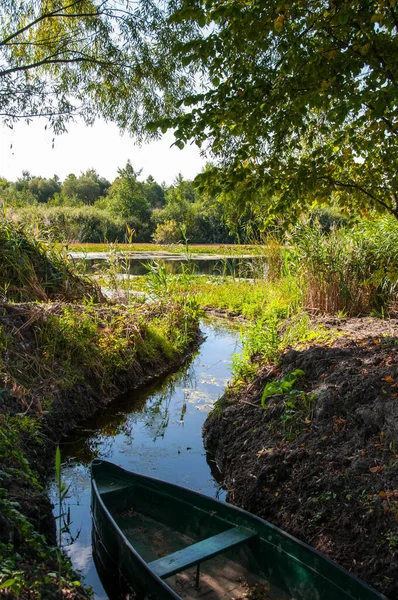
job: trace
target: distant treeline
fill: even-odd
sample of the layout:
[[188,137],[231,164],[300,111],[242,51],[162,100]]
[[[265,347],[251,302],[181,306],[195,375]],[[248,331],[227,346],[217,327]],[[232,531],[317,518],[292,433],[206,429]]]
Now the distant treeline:
[[118,175],[112,183],[92,169],[78,175],[69,174],[63,182],[55,175],[49,179],[32,175],[25,170],[15,183],[0,177],[0,203],[8,216],[17,222],[63,241],[92,242],[125,242],[127,236],[138,242],[177,243],[187,239],[192,243],[232,243],[240,241],[244,227],[236,222],[237,215],[229,214],[227,204],[219,197],[212,198],[197,192],[192,183],[179,175],[171,186],[157,183],[151,175],[144,181],[139,180],[140,174],[128,161],[126,167],[118,169]]
[[[0,207],[9,218],[35,232],[64,242],[154,242],[160,244],[173,244],[187,241],[191,243],[252,243],[263,240],[268,230],[279,231],[282,222],[269,219],[267,207],[270,203],[264,194],[248,200],[242,190],[224,192],[208,190],[199,192],[192,182],[179,175],[171,185],[159,184],[151,175],[144,181],[140,180],[141,171],[136,171],[128,160],[125,167],[118,169],[118,177],[111,183],[92,168],[79,175],[69,174],[63,182],[55,175],[49,179],[32,175],[25,170],[15,183],[0,177]],[[344,224],[346,220],[332,209],[318,210],[306,215],[318,220],[324,230]]]

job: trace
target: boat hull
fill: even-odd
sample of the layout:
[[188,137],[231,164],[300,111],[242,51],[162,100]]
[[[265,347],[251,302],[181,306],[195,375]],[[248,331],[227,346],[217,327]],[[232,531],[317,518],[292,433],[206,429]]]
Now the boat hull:
[[115,566],[114,581],[120,582],[127,581],[136,592],[139,598],[152,598],[158,600],[179,600],[180,596],[164,581],[154,573],[150,566],[151,560],[144,559],[135,546],[134,537],[129,539],[115,515],[128,511],[143,510],[156,519],[165,521],[177,530],[195,540],[201,540],[216,536],[232,527],[244,528],[255,533],[239,552],[238,560],[244,560],[248,569],[262,573],[271,584],[296,600],[387,600],[386,598],[312,548],[267,522],[241,509],[179,486],[127,471],[105,461],[95,460],[92,466],[92,495],[93,535],[102,549],[106,551]]

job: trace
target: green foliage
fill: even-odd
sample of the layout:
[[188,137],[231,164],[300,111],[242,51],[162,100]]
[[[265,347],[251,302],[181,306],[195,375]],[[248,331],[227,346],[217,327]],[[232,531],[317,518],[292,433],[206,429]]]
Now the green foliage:
[[181,230],[185,229],[185,235],[190,243],[226,243],[236,240],[234,234],[230,234],[229,225],[225,217],[225,206],[219,198],[209,194],[199,194],[191,182],[179,175],[171,186],[166,190],[166,203],[163,209],[154,211],[152,218],[157,227],[153,238],[156,243],[176,243],[182,240]]
[[137,180],[140,172],[136,172],[129,161],[123,169],[118,169],[118,176],[112,184],[109,190],[107,198],[100,202],[100,206],[107,208],[111,214],[119,216],[128,221],[129,225],[134,231],[134,236],[137,241],[146,241],[150,239],[151,227],[151,206],[147,198],[144,184]]
[[92,205],[99,197],[104,195],[110,186],[110,183],[104,178],[100,177],[94,169],[89,169],[86,173],[82,173],[78,178],[73,174],[68,175],[59,191],[69,200],[76,199],[82,203]]
[[146,265],[148,272],[145,281],[148,292],[156,298],[167,298],[168,293],[169,289],[170,279],[165,267],[164,264],[153,261],[151,264]]
[[287,439],[295,438],[300,431],[305,426],[310,425],[316,398],[314,394],[309,395],[304,391],[297,389],[296,384],[297,379],[305,375],[304,371],[297,369],[281,379],[270,381],[265,385],[261,399],[261,405],[265,409],[272,407],[278,406],[280,411],[280,420]]
[[60,192],[61,188],[59,178],[55,175],[50,180],[42,177],[34,177],[27,171],[23,171],[22,178],[20,178],[14,183],[6,183],[0,187],[0,200],[9,205],[16,206],[26,204],[41,203],[45,203],[56,194]]
[[[34,523],[26,517],[22,503],[30,502],[30,515],[34,514],[36,501],[40,501],[42,490],[26,456],[26,448],[32,443],[37,444],[39,423],[36,418],[21,415],[11,416],[0,414],[0,510],[2,525],[0,548],[0,595],[9,598],[56,598],[61,588],[67,595],[81,583],[76,582],[69,563],[62,554],[57,554],[57,550],[49,546],[44,537],[38,532]],[[14,491],[18,489],[18,502],[14,498]]]
[[175,244],[181,242],[181,231],[179,227],[174,219],[171,219],[157,224],[156,229],[152,237],[155,244]]
[[154,3],[142,2],[124,5],[122,10],[111,0],[76,0],[72,2],[45,2],[4,0],[0,5],[0,110],[3,122],[11,126],[18,118],[46,117],[55,132],[64,131],[68,122],[78,114],[90,125],[100,115],[117,123],[119,127],[142,134],[144,125],[150,119],[163,114],[176,115],[176,106],[184,91],[191,88],[190,77],[183,73],[172,52],[174,31],[166,26],[167,12]]
[[119,217],[111,214],[98,206],[73,206],[67,205],[53,206],[42,205],[33,207],[24,207],[8,213],[12,220],[43,237],[63,242],[83,242],[100,243],[106,241],[112,242],[124,240],[126,221]]
[[177,146],[192,142],[209,147],[218,160],[218,165],[196,178],[200,184],[210,180],[216,193],[233,193],[241,187],[244,201],[252,200],[252,206],[267,215],[293,218],[308,207],[329,202],[332,195],[335,202],[349,211],[368,211],[369,207],[398,215],[397,144],[397,111],[396,94],[398,39],[396,34],[397,12],[395,2],[376,0],[326,3],[310,0],[285,4],[267,0],[248,3],[242,0],[233,0],[226,5],[218,0],[202,1],[182,0],[172,16],[173,22],[195,24],[195,37],[176,47],[181,61],[207,74],[208,86],[184,98],[185,114],[161,123],[162,129],[174,128]]
[[35,237],[27,234],[20,228],[5,220],[0,223],[0,290],[4,299],[19,301],[46,301],[50,299],[65,299],[72,301],[87,299],[101,299],[101,294],[99,288],[91,282],[77,275],[64,253],[46,245]]
[[398,272],[398,225],[395,218],[387,216],[371,221],[361,220],[351,229],[336,229],[325,234],[320,227],[309,224],[297,226],[292,232],[291,237],[293,244],[291,251],[292,268],[300,275],[303,287],[306,291],[306,306],[323,312],[336,313],[340,311],[349,314],[368,313],[372,310],[387,310],[391,302],[395,301]]
[[163,187],[156,182],[152,176],[149,176],[144,184],[145,193],[148,201],[153,209],[158,209],[164,206],[165,202],[165,193]]
[[267,408],[267,399],[271,396],[283,394],[284,395],[295,396],[299,392],[294,388],[295,384],[298,377],[305,375],[304,371],[297,369],[291,373],[280,380],[272,381],[266,384],[261,399],[261,403],[263,408]]

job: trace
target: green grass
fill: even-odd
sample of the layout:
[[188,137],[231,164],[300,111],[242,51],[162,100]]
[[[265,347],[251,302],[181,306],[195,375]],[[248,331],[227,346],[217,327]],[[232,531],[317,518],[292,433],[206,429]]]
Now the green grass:
[[[202,308],[224,311],[228,315],[244,316],[245,320],[241,327],[242,354],[234,356],[233,365],[234,386],[240,386],[253,378],[262,364],[277,360],[284,348],[298,344],[313,343],[330,339],[332,334],[312,322],[302,307],[303,295],[299,280],[295,277],[288,275],[271,281],[257,280],[235,280],[230,277],[206,277],[186,274],[171,276],[164,273],[159,287],[155,292],[160,295],[192,298]],[[137,277],[132,280],[133,290],[154,292],[153,281],[147,277]],[[160,282],[156,276],[155,281]]]
[[71,302],[86,299],[98,302],[102,298],[98,286],[88,279],[76,274],[71,262],[64,253],[47,244],[8,221],[1,221],[0,226],[0,301],[14,301],[19,302],[34,301],[62,300]]
[[[257,245],[235,245],[231,244],[213,245],[197,245],[193,244],[188,247],[192,254],[208,254],[228,256],[253,255],[262,255],[265,251],[264,247]],[[183,244],[157,245],[158,244],[142,243],[130,244],[118,243],[118,248],[121,251],[138,252],[157,252],[186,254],[186,246]],[[110,244],[102,243],[95,244],[87,243],[70,243],[67,245],[68,251],[79,252],[108,252],[110,248]]]
[[[181,275],[172,276],[168,275],[166,279],[168,292],[175,295],[179,293],[194,296],[202,308],[217,309],[243,316],[250,320],[258,319],[271,313],[276,314],[280,317],[287,317],[301,305],[302,294],[298,281],[291,277],[286,277],[270,282],[261,279],[253,280],[234,279],[230,277],[215,277],[211,276]],[[138,291],[148,291],[148,280],[146,276],[132,278],[131,283],[132,289]]]

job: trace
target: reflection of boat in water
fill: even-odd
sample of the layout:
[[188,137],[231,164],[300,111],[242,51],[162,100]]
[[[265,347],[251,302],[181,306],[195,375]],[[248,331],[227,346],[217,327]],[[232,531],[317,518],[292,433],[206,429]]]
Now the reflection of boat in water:
[[[92,465],[92,497],[94,550],[97,563],[106,574],[105,588],[114,589],[126,581],[140,598],[166,599],[201,598],[208,600],[239,598],[262,600],[373,600],[385,598],[318,552],[277,528],[254,515],[228,504],[178,486],[127,471],[106,461],[95,460]],[[119,597],[112,592],[111,597]]]

